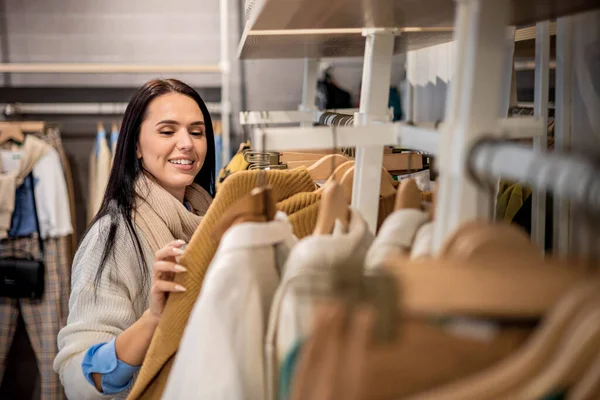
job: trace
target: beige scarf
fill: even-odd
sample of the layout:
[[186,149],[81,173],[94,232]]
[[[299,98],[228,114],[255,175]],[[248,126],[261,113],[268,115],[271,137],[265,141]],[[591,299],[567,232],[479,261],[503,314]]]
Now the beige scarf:
[[[22,154],[19,168],[4,174],[0,174],[0,239],[7,238],[7,233],[10,228],[12,216],[15,204],[15,196],[17,187],[21,185],[23,181],[32,170],[35,165],[51,148],[47,143],[31,135],[27,135],[22,146],[19,150]],[[0,161],[0,173],[2,170],[1,159]]]
[[191,205],[192,213],[186,207],[151,178],[143,174],[136,181],[136,200],[133,218],[135,224],[143,233],[150,245],[153,252],[157,251],[173,240],[181,239],[188,243],[211,203],[212,199],[208,192],[195,183],[187,187],[185,193],[185,200]]

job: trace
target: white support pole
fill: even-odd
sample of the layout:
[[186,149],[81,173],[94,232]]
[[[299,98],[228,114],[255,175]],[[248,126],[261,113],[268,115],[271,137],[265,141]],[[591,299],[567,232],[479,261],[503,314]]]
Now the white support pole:
[[230,74],[229,39],[229,0],[220,0],[220,56],[221,78],[221,105],[222,141],[222,151],[221,158],[223,167],[227,164],[230,158],[230,118],[232,110],[231,103],[230,80]]
[[469,178],[467,166],[468,154],[474,142],[484,136],[494,134],[500,136],[497,127],[503,96],[503,86],[506,25],[508,10],[506,3],[495,0],[458,0],[457,5],[455,36],[457,40],[457,53],[454,77],[450,84],[446,113],[446,122],[442,130],[442,143],[440,147],[440,171],[438,195],[434,233],[434,250],[438,251],[446,238],[464,222],[480,217],[491,217],[489,213],[492,193],[480,188]]
[[298,109],[301,111],[311,111],[315,109],[316,88],[317,84],[320,60],[318,59],[305,58],[304,60],[303,83],[302,102]]
[[408,51],[406,59],[406,71],[405,94],[404,104],[405,114],[405,121],[414,121],[415,116],[414,113],[415,87],[416,81],[416,72],[417,68],[416,63],[416,51]]
[[503,100],[501,104],[501,110],[500,112],[503,117],[507,117],[508,111],[511,105],[511,98],[513,86],[513,79],[514,81],[513,73],[514,59],[515,37],[516,28],[512,26],[507,28],[506,29],[505,51],[504,68],[504,76],[503,85],[504,89]]
[[[564,17],[557,20],[556,54],[555,119],[555,150],[559,152],[569,150],[571,146],[571,102],[573,79],[573,63],[572,44],[573,30],[571,17]],[[570,226],[571,215],[569,202],[566,197],[555,196],[554,201],[553,249],[555,254],[562,257],[567,256],[570,252],[571,235]]]
[[[536,38],[535,57],[536,61],[535,72],[534,107],[534,116],[543,122],[542,134],[534,138],[534,151],[543,152],[547,151],[547,131],[548,111],[549,89],[549,67],[550,45],[550,25],[549,21],[536,23]],[[532,239],[542,251],[545,248],[546,194],[543,190],[534,190],[532,194]]]
[[[355,118],[355,125],[367,125],[371,123],[369,115],[382,115],[386,113],[389,99],[389,91],[391,79],[391,70],[394,41],[394,34],[392,30],[376,29],[374,30],[367,30],[362,34],[366,36],[365,54],[362,79],[361,96],[359,118]],[[381,169],[383,162],[383,148],[379,144],[356,147],[356,162],[352,198],[352,206],[360,211],[367,222],[372,233],[376,232],[379,203]]]

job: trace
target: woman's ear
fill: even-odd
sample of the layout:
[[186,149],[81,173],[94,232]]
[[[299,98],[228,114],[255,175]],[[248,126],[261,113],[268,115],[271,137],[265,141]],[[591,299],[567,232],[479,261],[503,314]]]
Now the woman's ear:
[[140,150],[139,145],[140,144],[136,145],[136,157],[137,159],[141,159],[142,157],[141,151]]

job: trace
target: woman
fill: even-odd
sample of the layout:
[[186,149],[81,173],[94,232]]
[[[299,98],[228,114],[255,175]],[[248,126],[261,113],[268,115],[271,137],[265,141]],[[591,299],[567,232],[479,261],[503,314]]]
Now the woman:
[[214,195],[215,150],[211,118],[204,102],[194,90],[180,81],[170,79],[149,81],[136,92],[127,107],[117,145],[113,166],[101,208],[88,229],[76,253],[72,269],[72,288],[67,326],[58,335],[59,350],[54,366],[70,399],[124,398],[146,353],[164,307],[168,293],[186,290],[173,282],[175,274],[184,273],[185,268],[177,264],[177,257],[183,253],[182,247],[192,236]]

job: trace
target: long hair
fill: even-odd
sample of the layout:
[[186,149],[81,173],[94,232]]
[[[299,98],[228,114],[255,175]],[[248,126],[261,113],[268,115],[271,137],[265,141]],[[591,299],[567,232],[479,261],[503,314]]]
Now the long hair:
[[141,126],[147,115],[148,107],[152,100],[162,95],[170,93],[180,93],[193,99],[198,105],[203,114],[205,125],[205,134],[207,142],[207,151],[203,166],[193,181],[202,187],[213,197],[215,193],[215,148],[213,126],[209,112],[204,102],[198,93],[189,86],[178,80],[172,79],[156,79],[148,82],[137,90],[129,102],[124,114],[115,152],[113,165],[100,209],[85,232],[84,237],[95,223],[105,216],[110,216],[110,224],[100,263],[95,278],[96,289],[100,284],[107,260],[112,253],[117,235],[120,219],[124,220],[129,234],[134,244],[142,275],[142,287],[148,286],[150,276],[149,270],[145,260],[140,240],[135,231],[132,216],[136,197],[135,186],[136,179],[142,172],[142,166],[136,155],[136,150],[139,138]]

